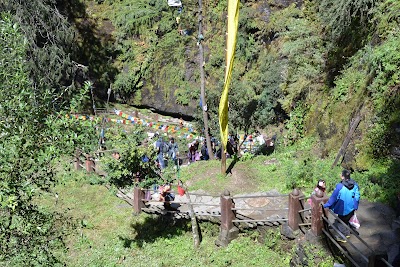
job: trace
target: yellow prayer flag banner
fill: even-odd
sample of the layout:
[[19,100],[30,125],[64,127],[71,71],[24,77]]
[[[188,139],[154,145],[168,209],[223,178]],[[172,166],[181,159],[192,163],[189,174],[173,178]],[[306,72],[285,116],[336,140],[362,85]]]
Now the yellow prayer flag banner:
[[239,0],[228,0],[227,38],[226,70],[225,75],[224,86],[220,101],[219,108],[219,120],[221,137],[221,141],[225,148],[228,140],[228,98],[229,86],[231,81],[231,77],[236,45],[238,24],[239,14]]

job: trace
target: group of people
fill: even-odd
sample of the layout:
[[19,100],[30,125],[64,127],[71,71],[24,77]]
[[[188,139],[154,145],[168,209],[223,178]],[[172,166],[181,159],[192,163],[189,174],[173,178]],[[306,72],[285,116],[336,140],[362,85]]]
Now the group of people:
[[[156,134],[155,136],[158,140],[154,143],[154,147],[157,152],[157,156],[156,161],[160,169],[166,168],[168,161],[172,161],[175,166],[182,164],[181,160],[179,158],[179,147],[177,143],[173,137],[170,137],[168,142],[163,141],[163,137]],[[196,161],[203,160],[208,160],[209,156],[206,142],[206,138],[202,141],[202,145],[200,147],[200,139],[196,139],[188,144],[187,156],[189,164]],[[212,145],[215,149],[216,142],[213,138]]]
[[[200,143],[198,139],[188,144],[189,149],[188,154],[189,163],[194,162],[200,160],[209,160],[210,158],[209,151],[207,145],[206,139],[204,137],[201,147],[199,151]],[[238,149],[239,141],[238,136],[230,134],[228,137],[228,141],[226,147],[226,157],[228,158],[232,157],[238,153]],[[210,136],[211,151],[215,159],[221,159],[221,155],[222,147],[219,141],[213,136]]]
[[[215,159],[221,159],[221,155],[222,147],[219,141],[212,135],[210,137],[211,151],[208,150],[206,138],[197,138],[188,144],[186,152],[188,161],[189,164],[197,161],[210,159],[210,151]],[[162,136],[155,133],[153,138],[157,138],[157,140],[154,144],[154,146],[157,151],[157,158],[156,162],[161,169],[165,168],[168,162],[164,159],[166,158],[173,161],[175,165],[178,165],[178,160],[179,152],[178,145],[173,137],[169,138],[169,142],[165,142]],[[233,157],[239,153],[240,140],[239,136],[232,134],[228,134],[228,141],[225,148],[227,158]],[[276,136],[271,139],[272,144],[265,141],[263,135],[258,134],[255,138],[257,144],[263,146],[263,145],[273,147]],[[241,143],[249,142],[253,143],[253,135],[243,137],[246,139]]]
[[[335,232],[334,235],[335,240],[341,242],[347,242],[347,238],[349,238],[351,233],[349,228],[353,227],[350,223],[353,216],[355,216],[356,211],[358,210],[360,198],[359,186],[350,176],[350,171],[345,169],[341,173],[341,181],[337,183],[333,192],[326,203],[322,207],[326,209],[331,209],[336,215],[337,213],[339,219],[345,223],[348,227],[344,226],[343,224],[336,220],[333,225],[340,232]],[[319,180],[312,194],[318,194],[319,192],[323,195],[326,189],[326,184],[324,180]],[[312,204],[311,202],[308,203]]]
[[[188,158],[189,164],[196,161],[203,160],[209,160],[210,157],[209,154],[206,139],[203,139],[201,147],[200,146],[200,142],[197,138],[196,140],[188,144],[188,152],[187,156]],[[212,150],[214,150],[216,145],[215,143],[215,139],[212,139],[211,143],[212,147]]]

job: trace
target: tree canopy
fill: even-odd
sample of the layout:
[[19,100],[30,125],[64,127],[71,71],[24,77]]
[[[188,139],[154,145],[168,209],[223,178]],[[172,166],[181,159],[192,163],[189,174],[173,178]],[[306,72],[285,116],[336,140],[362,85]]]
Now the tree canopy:
[[[71,154],[75,147],[85,146],[90,151],[95,143],[95,133],[93,125],[84,126],[79,122],[69,120],[65,115],[72,107],[69,99],[64,97],[63,92],[55,90],[47,84],[36,83],[36,75],[30,76],[29,56],[29,39],[23,34],[23,30],[9,13],[2,13],[0,20],[0,76],[2,82],[0,86],[0,148],[0,242],[1,246],[0,263],[10,266],[19,266],[26,265],[33,266],[54,265],[59,261],[55,254],[55,248],[62,248],[64,233],[68,226],[64,220],[63,215],[49,212],[34,203],[35,197],[45,191],[50,190],[56,182],[54,174],[55,164],[61,155]],[[90,84],[86,84],[81,93],[76,94],[71,104],[75,103],[75,107],[87,95]],[[64,103],[63,110],[55,111],[54,102]]]

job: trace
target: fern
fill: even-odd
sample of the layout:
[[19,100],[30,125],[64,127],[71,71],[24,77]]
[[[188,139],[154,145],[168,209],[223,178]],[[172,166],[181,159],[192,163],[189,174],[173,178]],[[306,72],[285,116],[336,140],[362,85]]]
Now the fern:
[[361,24],[366,24],[369,18],[369,13],[373,6],[375,2],[374,0],[340,0],[334,1],[326,0],[322,0],[319,6],[320,10],[321,18],[325,23],[331,31],[331,34],[334,39],[337,39],[354,24],[363,25]]

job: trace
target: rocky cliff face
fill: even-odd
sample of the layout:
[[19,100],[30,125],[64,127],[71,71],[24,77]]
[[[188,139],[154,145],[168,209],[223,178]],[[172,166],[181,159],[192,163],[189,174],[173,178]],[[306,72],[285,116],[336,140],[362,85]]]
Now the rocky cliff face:
[[[183,89],[178,85],[169,86],[164,85],[162,81],[157,81],[153,80],[147,80],[141,91],[141,98],[133,101],[138,105],[145,106],[169,114],[181,114],[193,117],[201,112],[199,104],[199,93],[195,96],[186,104],[180,104],[176,97],[178,89]],[[250,0],[242,5],[247,9],[251,9],[250,15],[267,23],[272,12],[285,8],[294,3],[298,6],[302,5],[302,1],[296,0],[276,0],[272,1],[266,0],[258,1]],[[197,88],[194,90],[200,90],[199,70],[199,47],[192,42],[185,47],[184,77],[182,77],[185,83],[189,84],[191,88]],[[203,34],[205,38],[202,43],[205,51],[204,58],[205,58],[204,65],[209,64],[214,58],[217,52],[212,50],[219,49],[212,43],[215,33],[219,34],[225,30],[225,22],[221,21],[218,25],[222,28],[216,32],[211,23],[206,22],[213,20],[208,15],[207,11],[204,9],[204,30]],[[220,62],[220,73],[222,74],[220,78],[210,77],[214,75],[207,73],[212,71],[206,67],[206,92],[208,86],[214,89],[219,86],[218,90],[222,90],[223,73],[225,62]],[[188,37],[195,39],[197,35],[197,24],[195,24],[191,30],[193,33]],[[210,99],[206,102],[219,102],[219,99]],[[221,39],[220,47],[225,45],[225,40]],[[246,16],[249,11],[241,15]],[[163,68],[168,67],[165,63]],[[239,27],[239,31],[244,30]],[[267,44],[271,40],[266,40]],[[155,77],[159,73],[154,73]],[[171,77],[166,78],[171,80]],[[214,98],[218,96],[211,96]]]
[[140,102],[140,106],[146,107],[154,110],[159,113],[164,113],[176,117],[186,117],[189,119],[193,119],[193,118],[200,108],[198,103],[196,104],[193,100],[191,105],[180,105],[176,103],[176,98],[172,91],[169,96],[165,97],[165,89],[158,87],[151,90],[144,88],[141,93],[142,94],[142,98]]

